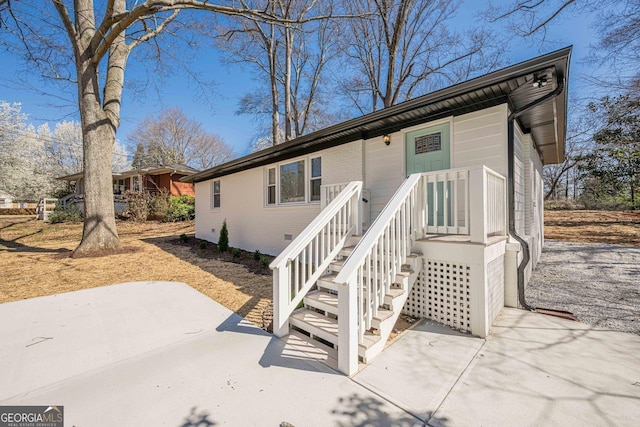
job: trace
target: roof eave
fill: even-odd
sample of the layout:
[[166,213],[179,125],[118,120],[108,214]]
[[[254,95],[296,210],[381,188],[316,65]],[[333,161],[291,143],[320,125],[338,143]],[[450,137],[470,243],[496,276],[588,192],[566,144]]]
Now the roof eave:
[[[307,152],[322,149],[341,144],[343,137],[352,141],[358,140],[358,129],[397,115],[446,100],[529,74],[545,67],[557,66],[561,63],[566,63],[565,79],[568,75],[568,59],[572,50],[571,46],[493,72],[428,94],[376,112],[371,113],[315,132],[275,146],[239,158],[181,179],[184,182],[199,182],[267,164]],[[558,133],[558,158],[564,157],[564,141],[566,130],[566,125]],[[563,99],[563,105],[557,109],[564,115],[566,111],[566,87]],[[560,125],[565,123],[566,118],[558,119]]]

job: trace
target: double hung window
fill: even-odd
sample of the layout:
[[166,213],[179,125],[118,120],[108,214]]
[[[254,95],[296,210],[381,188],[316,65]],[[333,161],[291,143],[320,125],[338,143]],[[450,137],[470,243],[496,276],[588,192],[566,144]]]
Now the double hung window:
[[322,179],[322,166],[320,157],[314,157],[285,162],[273,167],[267,167],[265,177],[265,201],[268,206],[316,202],[320,201],[320,190]]

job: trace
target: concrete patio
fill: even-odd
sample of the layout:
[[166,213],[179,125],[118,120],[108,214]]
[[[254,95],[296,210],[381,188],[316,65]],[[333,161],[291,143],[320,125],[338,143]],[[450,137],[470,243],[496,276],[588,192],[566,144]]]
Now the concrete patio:
[[494,333],[486,341],[458,333],[425,320],[392,344],[382,355],[351,379],[309,359],[185,284],[165,282],[136,282],[8,303],[0,306],[0,405],[63,405],[67,426],[190,426],[235,425],[277,426],[284,421],[296,426],[339,425],[428,425],[439,426],[508,425],[636,425],[640,415],[640,336],[596,329],[583,324],[507,308],[494,325]]

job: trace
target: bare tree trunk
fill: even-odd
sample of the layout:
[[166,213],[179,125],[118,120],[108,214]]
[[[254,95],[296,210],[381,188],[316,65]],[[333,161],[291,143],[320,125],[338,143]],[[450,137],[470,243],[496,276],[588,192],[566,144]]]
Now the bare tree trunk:
[[272,108],[271,129],[272,127],[272,144],[276,145],[280,143],[279,136],[279,101],[276,71],[276,58],[277,54],[276,47],[276,35],[275,33],[276,29],[274,24],[270,24],[270,28],[271,32],[269,40],[269,57],[270,77],[270,81]]
[[292,139],[292,126],[291,89],[291,76],[292,44],[292,37],[293,39],[292,29],[287,25],[284,30],[285,38],[285,67],[284,74],[285,72],[284,89],[284,106],[285,128],[285,141]]
[[[128,52],[123,33],[119,35],[110,47],[103,103],[101,97],[97,66],[93,61],[94,52],[90,42],[95,29],[92,13],[87,20],[79,20],[78,24],[80,31],[76,46],[79,108],[83,127],[83,158],[85,190],[84,198],[85,216],[82,239],[73,255],[80,255],[102,251],[120,250],[121,246],[116,228],[112,181],[112,152],[119,123],[120,105],[124,79],[124,73]],[[116,0],[113,7],[114,13],[125,11],[125,0]],[[76,9],[81,11],[92,5]]]

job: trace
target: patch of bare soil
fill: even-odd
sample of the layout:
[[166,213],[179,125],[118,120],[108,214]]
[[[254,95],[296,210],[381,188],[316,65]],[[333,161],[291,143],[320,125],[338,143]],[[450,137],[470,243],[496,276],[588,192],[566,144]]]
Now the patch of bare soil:
[[[118,221],[118,231],[124,251],[97,257],[71,257],[72,250],[79,244],[82,234],[82,224],[48,224],[29,217],[0,217],[0,271],[4,272],[0,286],[0,303],[133,281],[175,281],[184,282],[263,329],[269,329],[272,318],[272,274],[268,266],[273,257],[237,250],[220,253],[215,244],[194,239],[194,223],[165,223],[152,221],[141,223]],[[395,326],[390,341],[412,325],[416,320],[402,315]]]
[[545,214],[545,239],[584,243],[601,243],[636,246],[640,246],[640,212],[636,211],[588,211],[584,210],[562,211],[556,211],[546,210]]
[[[118,222],[118,232],[124,248],[124,252],[98,257],[70,258],[71,252],[79,243],[82,233],[82,224],[49,224],[29,218],[0,217],[0,271],[4,272],[0,286],[0,303],[132,281],[177,281],[184,282],[228,308],[260,326],[264,308],[271,302],[271,278],[268,267],[257,273],[241,264],[218,259],[211,255],[212,250],[201,250],[194,247],[194,223],[128,222]],[[179,237],[183,234],[189,235],[190,243],[182,244]]]

